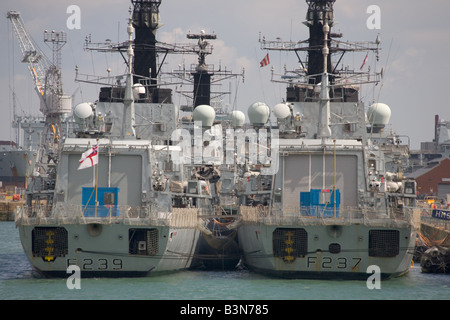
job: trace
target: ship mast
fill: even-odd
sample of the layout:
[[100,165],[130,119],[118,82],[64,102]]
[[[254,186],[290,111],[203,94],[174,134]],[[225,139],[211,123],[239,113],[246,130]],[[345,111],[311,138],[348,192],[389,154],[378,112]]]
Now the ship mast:
[[[322,83],[322,75],[325,71],[328,73],[329,85],[333,87],[375,83],[380,82],[381,74],[370,70],[352,70],[346,66],[344,70],[342,63],[344,55],[348,53],[363,52],[367,54],[371,51],[375,53],[378,61],[379,55],[379,47],[380,41],[379,37],[374,41],[351,42],[347,41],[339,41],[343,34],[332,32],[331,29],[334,25],[334,12],[333,6],[336,0],[306,0],[308,7],[306,19],[303,23],[309,28],[309,38],[305,40],[295,41],[282,41],[281,39],[273,40],[268,40],[264,37],[260,38],[261,49],[271,51],[275,51],[294,52],[298,59],[299,65],[302,67],[291,70],[285,69],[285,74],[278,79],[272,75],[272,81],[292,85],[295,79],[299,80],[295,84],[309,86],[316,86]],[[307,92],[306,97],[303,101],[317,101],[318,97],[312,92]],[[324,61],[324,50],[325,43],[328,48],[326,61]],[[336,63],[332,63],[332,55],[340,55]],[[303,94],[296,93],[293,101],[298,101]],[[299,54],[306,51],[306,59]],[[329,27],[324,29],[324,24]]]
[[[267,40],[260,36],[261,49],[269,51],[288,52],[294,52],[298,59],[298,64],[292,69],[284,68],[281,74],[275,75],[275,68],[272,68],[272,82],[286,83],[286,107],[280,107],[289,117],[280,117],[278,120],[282,127],[286,136],[321,138],[323,141],[340,136],[351,136],[362,140],[365,135],[365,130],[360,130],[354,125],[363,118],[361,114],[352,112],[342,113],[336,113],[336,108],[340,108],[337,103],[354,103],[354,106],[360,102],[359,93],[360,85],[376,84],[381,81],[383,71],[372,70],[364,66],[370,52],[374,52],[377,59],[379,58],[379,37],[374,41],[351,42],[347,41],[341,41],[342,34],[330,31],[335,24],[333,7],[336,0],[305,0],[308,5],[306,20],[302,23],[309,28],[309,39],[298,41]],[[365,58],[363,64],[355,69],[354,66],[344,65],[343,59],[346,54],[364,52]],[[312,113],[315,121],[303,122],[302,114],[311,117]],[[307,106],[302,103],[315,103]]]
[[[309,32],[308,65],[307,74],[309,76],[309,84],[319,84],[322,80],[322,74],[325,72],[331,74],[332,70],[331,57],[328,49],[325,56],[324,47],[330,48],[331,44],[331,40],[329,37],[330,29],[334,23],[333,5],[336,0],[305,0],[308,4],[308,10],[305,23],[304,24],[309,28]],[[330,79],[332,83],[334,81]]]
[[122,138],[130,137],[134,138],[136,137],[135,126],[135,103],[133,93],[133,72],[132,74],[133,59],[135,55],[135,52],[133,48],[133,34],[135,29],[133,27],[131,13],[132,11],[130,7],[130,16],[128,25],[127,29],[128,37],[128,46],[127,53],[128,63],[128,68],[126,84],[124,98],[124,115],[122,129]]
[[[193,91],[185,91],[181,90],[177,91],[191,100],[192,100],[192,105],[181,106],[181,110],[189,112],[193,111],[198,105],[209,105],[214,104],[215,100],[220,97],[227,94],[231,94],[231,92],[217,92],[212,90],[212,86],[227,79],[241,77],[244,83],[244,78],[245,70],[238,74],[226,69],[221,66],[217,68],[212,64],[206,64],[206,56],[211,55],[213,51],[213,47],[208,40],[216,40],[218,35],[212,34],[208,34],[203,30],[199,33],[188,33],[186,37],[189,39],[195,39],[199,41],[195,44],[180,44],[175,47],[173,53],[194,54],[198,55],[198,64],[192,64],[187,71],[184,66],[177,70],[173,70],[168,74],[183,81],[187,81],[193,85]],[[192,78],[187,77],[188,72]]]
[[133,26],[135,30],[134,50],[135,54],[134,65],[134,74],[142,77],[151,78],[150,83],[152,86],[156,87],[157,83],[157,59],[156,36],[157,30],[161,27],[160,22],[159,7],[161,4],[161,0],[132,0],[133,8]]
[[330,118],[330,100],[329,91],[328,62],[329,57],[328,36],[330,28],[329,23],[327,16],[328,16],[324,10],[322,17],[323,16],[322,28],[324,36],[324,42],[322,51],[323,55],[323,69],[321,85],[321,91],[319,100],[320,102],[320,106],[319,113],[320,111],[319,124],[319,137],[323,138],[323,139],[331,137]]
[[207,34],[202,30],[200,34],[188,34],[187,37],[189,39],[198,39],[198,64],[193,74],[194,78],[194,102],[193,107],[195,108],[200,105],[210,105],[211,93],[210,86],[211,88],[211,77],[213,74],[209,72],[208,64],[207,66],[206,61],[206,55],[211,53],[211,49],[208,50],[208,44],[207,39],[217,39],[216,35],[212,34]]

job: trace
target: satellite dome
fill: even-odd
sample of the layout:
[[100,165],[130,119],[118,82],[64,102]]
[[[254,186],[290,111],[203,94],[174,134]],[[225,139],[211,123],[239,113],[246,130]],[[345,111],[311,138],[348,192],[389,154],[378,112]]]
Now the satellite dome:
[[81,119],[85,119],[91,116],[92,114],[92,108],[90,104],[88,103],[80,103],[74,108],[74,112],[75,116]]
[[276,104],[272,111],[276,118],[279,119],[284,119],[288,117],[291,113],[290,109],[288,105],[284,103]]
[[250,122],[254,125],[263,125],[268,121],[270,113],[269,107],[264,103],[260,102],[257,102],[253,104],[248,108],[248,114]]
[[383,103],[374,103],[368,108],[367,115],[369,123],[375,126],[385,126],[389,123],[391,114],[391,110],[388,105],[387,105]]
[[243,112],[239,111],[234,111],[229,115],[229,119],[232,127],[242,127],[245,121],[245,115]]
[[203,127],[211,127],[215,119],[215,115],[216,115],[214,108],[208,105],[199,105],[194,109],[193,114],[193,118],[194,122],[197,121],[201,121]]

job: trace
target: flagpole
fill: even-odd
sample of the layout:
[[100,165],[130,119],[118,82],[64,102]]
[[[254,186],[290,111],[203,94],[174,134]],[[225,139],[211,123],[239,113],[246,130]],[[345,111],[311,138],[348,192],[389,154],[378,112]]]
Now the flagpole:
[[95,187],[95,217],[97,217],[98,196],[98,169],[100,160],[99,153],[99,138],[97,138],[97,155],[98,159],[96,167],[96,171],[95,184],[94,189]]

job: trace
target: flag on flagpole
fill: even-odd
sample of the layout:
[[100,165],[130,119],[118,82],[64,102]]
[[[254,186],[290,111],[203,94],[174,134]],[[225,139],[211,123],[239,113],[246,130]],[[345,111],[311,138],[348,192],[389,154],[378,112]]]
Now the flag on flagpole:
[[360,70],[362,70],[366,63],[368,58],[368,53],[367,53],[365,58],[360,68]]
[[264,67],[268,65],[269,64],[270,64],[269,54],[267,53],[263,60],[260,63],[260,67]]
[[79,170],[91,167],[97,164],[98,162],[98,146],[96,145],[91,148],[82,154],[81,158],[79,161],[79,165],[78,170]]

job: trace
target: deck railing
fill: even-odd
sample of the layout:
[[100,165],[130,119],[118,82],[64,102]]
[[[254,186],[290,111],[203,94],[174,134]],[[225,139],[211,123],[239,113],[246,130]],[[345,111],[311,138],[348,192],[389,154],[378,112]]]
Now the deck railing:
[[359,223],[367,225],[371,225],[390,226],[394,224],[404,223],[413,224],[414,208],[407,207],[384,210],[384,211],[373,208],[341,207],[335,211],[333,207],[328,209],[313,207],[296,207],[272,208],[271,211],[269,207],[261,206],[253,207],[241,206],[240,211],[243,222],[258,222],[270,225],[314,225],[318,224],[329,225],[346,225],[354,223]]
[[[144,225],[182,227],[198,227],[206,217],[211,217],[212,212],[206,209],[194,208],[174,208],[170,211],[161,209],[155,206],[142,207],[116,206],[96,208],[61,203],[57,203],[54,207],[47,206],[17,207],[15,214],[16,225],[53,224],[59,225],[70,224],[89,224],[93,223],[106,224],[120,223],[132,225]],[[240,206],[236,219],[244,222],[253,222],[274,225],[315,225],[319,224],[328,225],[346,225],[354,223],[369,225],[389,226],[407,223],[414,224],[414,212],[418,213],[416,208],[411,207],[395,208],[388,208],[388,210],[378,210],[374,208],[363,208],[340,206],[338,211],[331,207],[328,209],[312,207],[276,207],[258,206],[254,207],[246,206]]]
[[100,206],[96,208],[93,206],[86,206],[57,203],[54,207],[48,206],[25,206],[16,208],[15,219],[17,225],[52,224],[62,225],[67,224],[90,224],[94,223],[103,224],[123,223],[124,224],[180,227],[196,227],[199,213],[197,208],[175,208],[171,211],[158,210],[157,208],[143,207],[117,206]]

